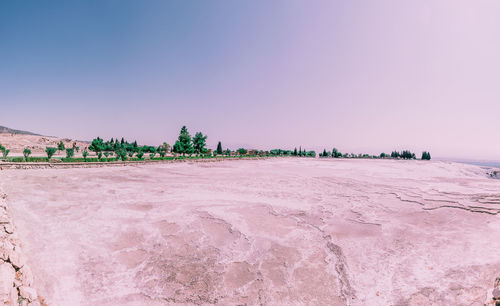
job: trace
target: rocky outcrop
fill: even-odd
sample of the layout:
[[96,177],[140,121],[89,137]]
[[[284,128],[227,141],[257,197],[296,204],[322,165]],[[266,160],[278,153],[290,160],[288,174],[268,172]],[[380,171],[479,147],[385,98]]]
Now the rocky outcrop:
[[7,195],[0,192],[0,303],[3,305],[41,305],[37,292],[33,286],[33,276],[31,270],[26,264],[25,258],[21,249],[21,245],[15,230],[6,202]]
[[500,306],[500,277],[497,277],[495,281],[493,289],[492,289],[489,291],[485,302],[484,305],[491,305]]

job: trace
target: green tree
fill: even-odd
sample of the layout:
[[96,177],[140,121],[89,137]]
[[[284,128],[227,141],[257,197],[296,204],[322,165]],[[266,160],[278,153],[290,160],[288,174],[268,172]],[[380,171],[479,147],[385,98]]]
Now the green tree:
[[421,159],[424,160],[430,160],[431,158],[430,153],[426,151],[425,150],[422,154],[422,155]]
[[186,154],[190,155],[194,152],[191,141],[191,137],[185,125],[181,129],[178,139],[174,145],[173,150],[173,152],[185,155]]
[[10,151],[11,150],[6,149],[6,147],[0,144],[0,150],[2,153],[4,159],[6,158]]
[[136,153],[136,157],[139,159],[142,159],[144,155],[144,153],[140,150]]
[[334,158],[338,158],[340,154],[341,157],[341,153],[335,148],[333,148],[332,151],[331,157]]
[[105,146],[102,138],[96,137],[98,138],[93,139],[91,145],[89,146],[89,150],[94,152],[99,155],[99,153],[105,149]]
[[223,153],[223,151],[222,146],[220,141],[219,141],[217,146],[216,153],[218,155],[222,155]]
[[231,155],[231,151],[228,147],[228,149],[226,149],[225,154],[226,156],[230,156]]
[[46,150],[45,151],[47,155],[48,160],[50,160],[54,154],[55,154],[58,149],[54,147],[46,147]]
[[168,153],[169,152],[171,148],[170,144],[169,144],[166,142],[164,142],[162,146],[163,146],[165,153]]
[[165,157],[166,153],[166,150],[164,146],[163,145],[159,145],[161,146],[158,146],[157,151],[161,158],[162,156],[162,158]]
[[152,150],[150,147],[150,153],[151,151],[150,156],[149,154],[151,160],[154,158],[157,152],[156,148],[152,147]]
[[74,150],[73,148],[69,148],[67,149],[66,150],[66,158],[72,158],[74,155]]
[[65,146],[63,142],[64,141],[60,141],[58,144],[57,150],[58,149],[59,151],[63,151],[65,150]]
[[28,158],[31,154],[32,153],[30,149],[26,148],[23,151],[23,155],[25,159],[26,163],[28,160]]
[[82,152],[82,155],[84,159],[84,161],[86,161],[88,154],[88,153],[87,149],[83,149],[85,150]]
[[206,142],[207,136],[202,134],[201,132],[197,132],[193,138],[192,140],[194,153],[198,154],[202,154],[207,152],[206,146]]
[[117,149],[119,150],[115,151],[116,159],[117,161],[121,159],[122,161],[126,161],[127,159],[127,151],[126,151],[123,149]]
[[293,156],[297,156],[298,155],[297,148],[295,147],[293,152]]
[[240,155],[244,155],[247,154],[247,150],[243,148],[239,148],[237,151]]

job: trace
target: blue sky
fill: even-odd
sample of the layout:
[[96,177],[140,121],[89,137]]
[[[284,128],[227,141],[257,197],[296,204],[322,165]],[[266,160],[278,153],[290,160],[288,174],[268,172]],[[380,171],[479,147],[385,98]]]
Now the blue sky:
[[498,159],[500,152],[498,137],[500,45],[500,3],[493,1],[348,1],[2,1],[0,7],[0,125],[51,135],[81,139],[123,137],[151,144],[174,141],[181,126],[186,124],[191,132],[202,131],[209,135],[208,142],[213,147],[219,140],[233,148],[240,146],[263,148],[304,146],[315,149],[337,147],[342,151],[377,153],[395,149],[430,150],[435,156]]

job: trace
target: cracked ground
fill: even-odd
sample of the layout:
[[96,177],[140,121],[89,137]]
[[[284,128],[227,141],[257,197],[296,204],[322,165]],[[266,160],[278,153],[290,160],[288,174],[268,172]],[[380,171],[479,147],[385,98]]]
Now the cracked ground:
[[177,304],[274,305],[482,305],[496,277],[500,276],[500,257],[497,244],[500,236],[500,181],[488,178],[485,170],[475,166],[441,162],[378,160],[351,160],[279,158],[259,161],[244,160],[207,163],[190,163],[83,169],[9,170],[0,173],[0,186],[8,196],[8,202],[40,295],[50,305],[173,305]]

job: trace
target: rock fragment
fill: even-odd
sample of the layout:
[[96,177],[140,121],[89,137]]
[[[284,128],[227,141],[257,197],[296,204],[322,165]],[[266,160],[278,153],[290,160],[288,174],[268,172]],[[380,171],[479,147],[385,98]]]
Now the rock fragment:
[[0,265],[0,301],[5,304],[5,303],[9,301],[11,290],[14,286],[15,271],[13,267],[8,263],[3,261]]
[[20,287],[19,288],[19,292],[21,296],[22,297],[26,299],[30,302],[32,302],[36,300],[38,298],[37,293],[35,289],[27,286],[22,286]]

